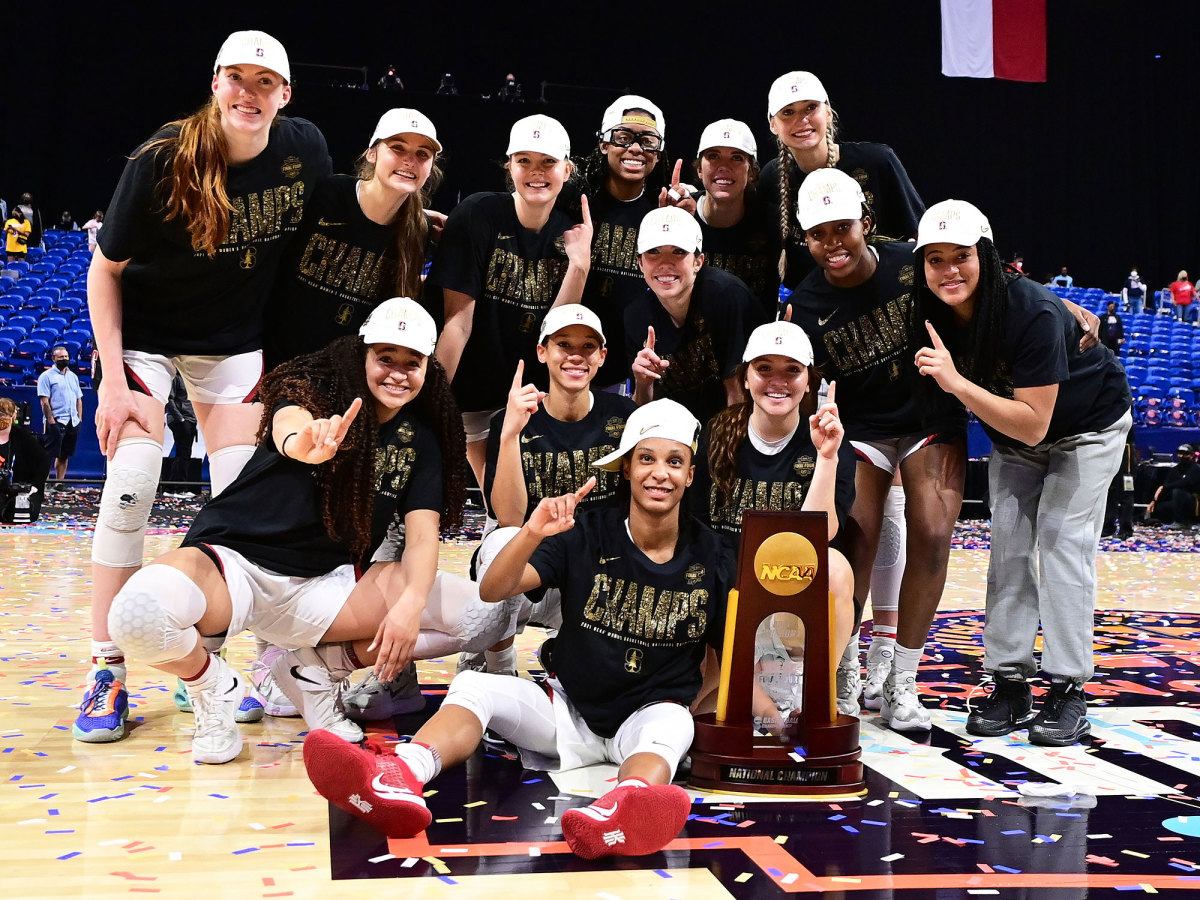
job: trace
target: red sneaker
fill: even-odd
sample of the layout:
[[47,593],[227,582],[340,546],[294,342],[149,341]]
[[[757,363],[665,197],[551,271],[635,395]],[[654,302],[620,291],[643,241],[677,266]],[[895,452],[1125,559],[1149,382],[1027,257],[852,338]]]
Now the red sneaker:
[[303,746],[303,756],[309,778],[320,794],[336,806],[364,820],[389,837],[412,837],[426,829],[432,819],[423,797],[423,784],[415,778],[408,766],[388,747],[373,744],[363,747],[350,743],[327,730],[315,730],[308,735]]
[[639,856],[658,852],[679,835],[688,817],[692,801],[686,791],[675,785],[644,786],[628,785],[612,790],[588,807],[570,809],[562,815],[561,824],[565,840],[576,855],[588,859],[618,855]]

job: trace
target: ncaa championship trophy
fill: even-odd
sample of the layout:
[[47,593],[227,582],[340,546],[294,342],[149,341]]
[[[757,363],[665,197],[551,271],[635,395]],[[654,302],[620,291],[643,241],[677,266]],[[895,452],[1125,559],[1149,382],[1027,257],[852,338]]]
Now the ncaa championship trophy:
[[[746,511],[743,516],[736,587],[729,596],[716,712],[696,715],[690,785],[707,790],[741,794],[800,795],[857,795],[865,793],[857,717],[836,712],[834,668],[843,648],[834,647],[834,609],[828,586],[828,538],[826,514],[791,511]],[[803,621],[805,636],[805,659],[801,706],[791,712],[779,736],[755,732],[752,710],[756,630],[764,618],[776,613],[791,613]]]

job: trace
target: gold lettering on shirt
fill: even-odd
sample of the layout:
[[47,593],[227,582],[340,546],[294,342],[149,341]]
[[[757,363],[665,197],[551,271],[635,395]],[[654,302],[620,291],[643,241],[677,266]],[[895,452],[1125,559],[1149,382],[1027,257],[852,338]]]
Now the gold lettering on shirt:
[[592,249],[592,271],[613,274],[619,273],[641,277],[640,269],[638,265],[636,248],[638,228],[633,226],[624,226],[603,222],[595,225]]
[[690,591],[661,589],[610,576],[605,573],[596,573],[592,590],[584,609],[585,626],[590,622],[595,629],[624,639],[660,643],[691,643],[703,637],[707,628],[709,593],[705,587]]
[[220,250],[236,249],[248,242],[263,242],[277,239],[286,231],[293,231],[301,219],[306,195],[304,181],[297,181],[288,185],[278,185],[264,190],[229,198],[232,207],[229,230]]
[[898,357],[905,350],[907,343],[907,321],[911,300],[911,293],[905,293],[881,307],[870,311],[851,321],[825,332],[823,343],[833,365],[843,374],[853,374],[873,367],[879,363]]
[[394,275],[394,260],[379,256],[373,251],[354,246],[321,233],[313,233],[308,239],[300,258],[298,275],[300,280],[307,285],[333,293],[343,298],[364,298],[372,301],[377,295],[379,284]]
[[529,260],[498,246],[493,252],[486,275],[484,289],[489,296],[503,304],[525,309],[547,309],[553,303],[566,272],[567,264],[566,259],[547,259]]
[[559,496],[579,490],[590,477],[595,476],[598,482],[581,503],[585,506],[614,496],[621,479],[621,474],[592,468],[592,463],[616,449],[614,444],[606,444],[588,448],[570,451],[548,451],[526,450],[521,452],[522,465],[530,511],[542,498]]
[[407,486],[416,457],[416,449],[412,447],[396,447],[390,445],[376,449],[374,490],[389,496],[398,496]]
[[808,460],[810,477],[801,481],[764,481],[740,477],[735,480],[730,497],[726,498],[724,503],[719,502],[716,485],[711,488],[709,500],[710,521],[715,529],[730,532],[740,532],[742,517],[745,510],[797,510],[801,508],[811,480],[812,465],[816,463],[809,457],[800,457],[801,461]]

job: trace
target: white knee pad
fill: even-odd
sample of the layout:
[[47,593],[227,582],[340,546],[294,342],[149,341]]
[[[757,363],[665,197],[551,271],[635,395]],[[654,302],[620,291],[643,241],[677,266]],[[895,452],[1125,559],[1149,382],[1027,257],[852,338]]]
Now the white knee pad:
[[254,445],[233,445],[209,453],[209,471],[211,496],[216,497],[235,480],[251,457],[255,449]]
[[92,561],[99,564],[118,568],[139,567],[143,560],[145,531],[153,506],[162,466],[162,444],[147,438],[128,438],[118,443],[102,492],[92,546]]
[[205,595],[192,579],[173,566],[152,564],[138,571],[117,594],[110,609],[108,622],[111,635],[129,656],[151,665],[158,666],[181,659],[190,653],[201,637],[193,626],[204,614],[207,605]]
[[872,574],[871,587],[871,601],[873,609],[897,609],[898,596],[906,560],[905,550],[907,535],[904,494],[901,486],[893,485],[889,490],[885,503],[879,545]]
[[690,712],[686,707],[674,703],[664,702],[650,705],[637,711],[619,728],[614,740],[619,759],[613,760],[620,763],[639,753],[652,753],[664,759],[673,772],[690,747],[694,736],[694,721]]
[[512,602],[486,603],[479,598],[477,584],[467,579],[438,571],[421,618],[421,628],[414,654],[417,659],[434,658],[460,652],[482,652],[515,632],[516,607]]
[[456,674],[449,687],[442,706],[447,704],[459,706],[471,711],[481,722],[482,727],[486,730],[494,714],[493,696],[488,688],[491,679],[508,676],[491,675],[471,670],[465,670]]

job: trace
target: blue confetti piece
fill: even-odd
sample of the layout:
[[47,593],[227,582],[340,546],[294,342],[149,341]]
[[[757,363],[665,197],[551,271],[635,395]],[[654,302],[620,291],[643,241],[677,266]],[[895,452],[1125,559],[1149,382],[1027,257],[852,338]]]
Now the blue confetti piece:
[[290,842],[285,845],[289,847],[311,846],[315,846],[315,842]]
[[19,775],[14,775],[10,777],[9,781],[14,782],[19,781],[24,778],[24,775],[18,774]]
[[521,782],[526,785],[540,783],[543,779],[539,778],[531,779]]
[[459,883],[449,876],[442,875],[437,878],[448,885],[456,885]]
[[870,820],[861,820],[861,824],[867,825],[880,826],[884,826],[888,823],[882,821]]
[[766,869],[768,874],[776,878],[783,877],[783,872],[776,868],[773,867]]
[[828,817],[828,821],[841,821],[847,817],[843,814],[838,814]]
[[40,800],[46,800],[58,796],[57,792],[44,795],[38,798]]
[[725,842],[721,841],[714,841],[709,843],[702,845],[704,849],[710,849],[725,846]]
[[1009,836],[1019,834],[1025,834],[1025,831],[1020,829],[1011,830],[1003,831],[1000,833],[1005,836]]
[[48,830],[44,833],[48,835],[53,834],[64,834],[75,833],[75,829],[69,829],[67,830]]
[[116,777],[111,779],[113,781],[120,781],[127,780],[135,776],[127,775],[125,776]]
[[216,793],[211,793],[209,796],[220,799],[229,799],[227,795]]
[[82,854],[80,851],[75,851],[63,855],[56,858],[59,860],[67,860]]
[[661,869],[653,870],[656,874],[663,878],[667,878],[668,879],[673,877],[666,871]]
[[246,848],[232,852],[232,855],[241,855],[246,854],[252,852],[256,852],[261,848],[255,847]]
[[1004,872],[1010,874],[1018,874],[1022,872],[1022,870],[997,864],[993,864],[992,867],[995,870]]
[[60,814],[58,809],[48,809],[48,815],[53,816],[57,816]]
[[846,831],[853,834],[860,834],[859,829],[858,829],[851,825],[843,825],[842,828]]

